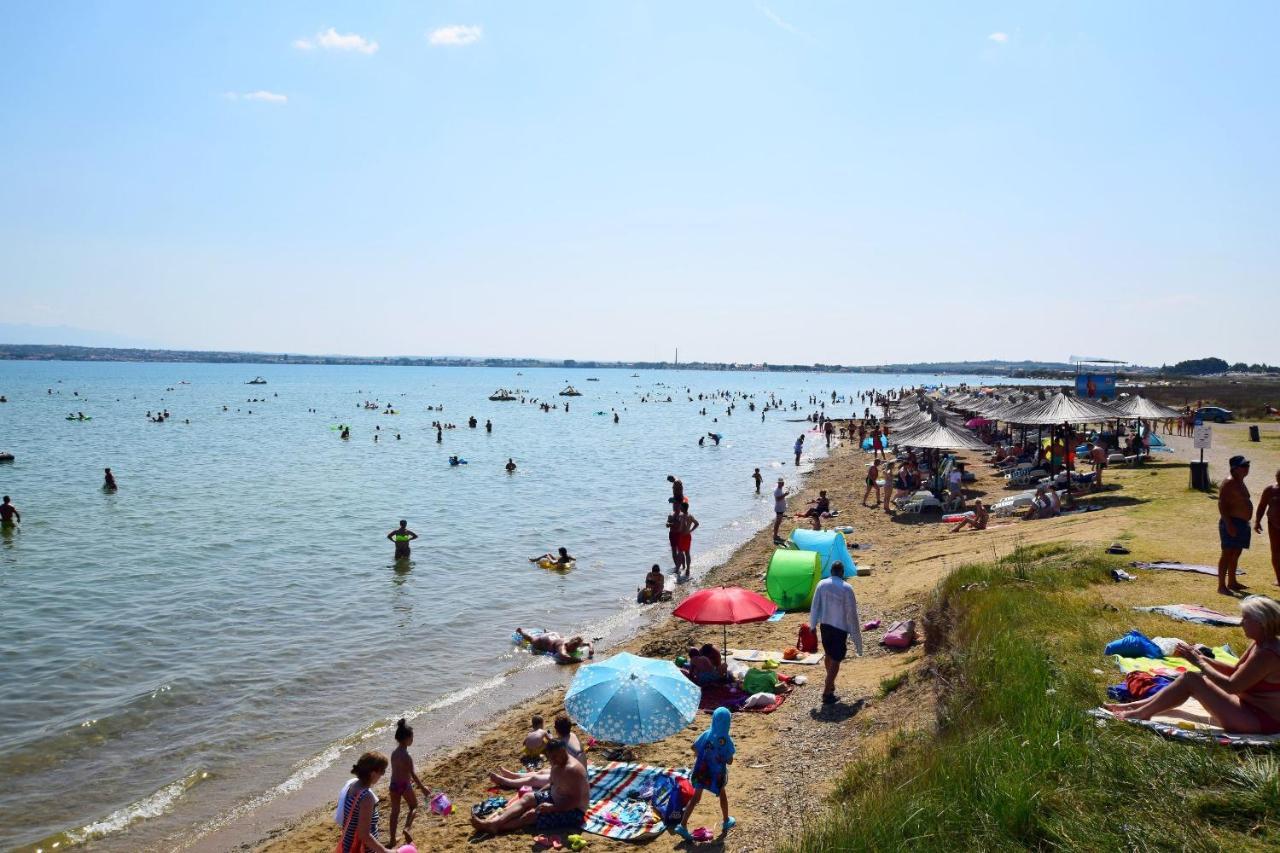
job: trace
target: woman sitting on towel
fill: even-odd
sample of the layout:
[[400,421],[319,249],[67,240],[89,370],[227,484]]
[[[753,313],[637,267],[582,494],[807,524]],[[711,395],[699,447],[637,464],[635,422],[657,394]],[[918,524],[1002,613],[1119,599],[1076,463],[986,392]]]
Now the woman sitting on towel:
[[1201,668],[1199,672],[1184,672],[1165,688],[1148,699],[1126,704],[1113,704],[1104,706],[1119,718],[1146,720],[1182,705],[1189,698],[1196,698],[1219,726],[1231,733],[1280,734],[1280,602],[1254,594],[1241,601],[1242,630],[1251,643],[1236,665],[1223,664],[1180,642],[1173,655],[1181,657]]

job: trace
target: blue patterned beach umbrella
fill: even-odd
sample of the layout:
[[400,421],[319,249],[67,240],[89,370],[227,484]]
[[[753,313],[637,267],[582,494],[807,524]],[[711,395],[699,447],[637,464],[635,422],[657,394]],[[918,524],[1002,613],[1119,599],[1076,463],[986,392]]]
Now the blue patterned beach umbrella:
[[671,661],[646,658],[623,652],[604,660],[580,667],[565,697],[565,707],[576,724],[598,739],[628,745],[657,742],[681,730],[695,720],[702,692]]

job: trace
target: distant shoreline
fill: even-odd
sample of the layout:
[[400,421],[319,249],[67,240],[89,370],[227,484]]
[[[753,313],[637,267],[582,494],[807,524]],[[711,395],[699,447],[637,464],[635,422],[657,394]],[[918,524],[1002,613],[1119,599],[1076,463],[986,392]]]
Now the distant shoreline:
[[[686,370],[781,372],[857,373],[866,374],[911,373],[949,375],[955,374],[1060,379],[1074,374],[1076,368],[1064,363],[989,360],[985,361],[850,366],[834,364],[784,365],[764,363],[610,361],[563,359],[397,356],[365,357],[361,356],[97,347],[0,343],[0,360],[239,364],[256,365],[345,365],[368,366],[542,368],[575,369]],[[1148,372],[1150,368],[1130,368],[1126,373]]]

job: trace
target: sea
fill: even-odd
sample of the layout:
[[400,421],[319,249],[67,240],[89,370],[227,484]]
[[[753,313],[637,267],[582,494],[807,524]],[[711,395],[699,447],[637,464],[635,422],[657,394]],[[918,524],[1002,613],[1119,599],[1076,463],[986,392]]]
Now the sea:
[[[516,626],[600,637],[601,654],[644,624],[635,594],[651,564],[671,565],[665,528],[670,473],[680,476],[700,527],[693,540],[695,576],[722,560],[771,518],[770,484],[782,475],[793,489],[825,445],[806,417],[862,413],[861,390],[993,382],[994,377],[661,370],[3,361],[0,372],[0,448],[16,458],[0,465],[0,489],[22,513],[22,523],[0,540],[0,849],[213,850],[243,843],[332,796],[359,751],[391,746],[390,727],[403,715],[414,723],[418,758],[457,741],[499,709],[572,675],[510,642]],[[397,563],[386,535],[403,518],[417,535],[410,561]],[[564,545],[578,561],[567,574],[540,569],[527,558]],[[802,466],[793,466],[792,443],[806,435]],[[765,478],[764,495],[756,496],[751,476],[757,466]],[[112,468],[119,490],[102,489],[105,467]],[[515,401],[489,401],[499,387],[514,391]],[[570,383],[582,396],[559,396]],[[759,411],[773,399],[786,408]]]

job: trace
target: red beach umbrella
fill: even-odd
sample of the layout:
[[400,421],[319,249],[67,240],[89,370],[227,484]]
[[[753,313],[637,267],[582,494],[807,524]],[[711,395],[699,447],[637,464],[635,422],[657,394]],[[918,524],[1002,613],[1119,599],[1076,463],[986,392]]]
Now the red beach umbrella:
[[760,594],[738,587],[713,587],[699,590],[688,597],[673,611],[675,616],[697,624],[720,624],[724,627],[724,646],[727,651],[727,625],[765,621],[777,611],[777,605]]

